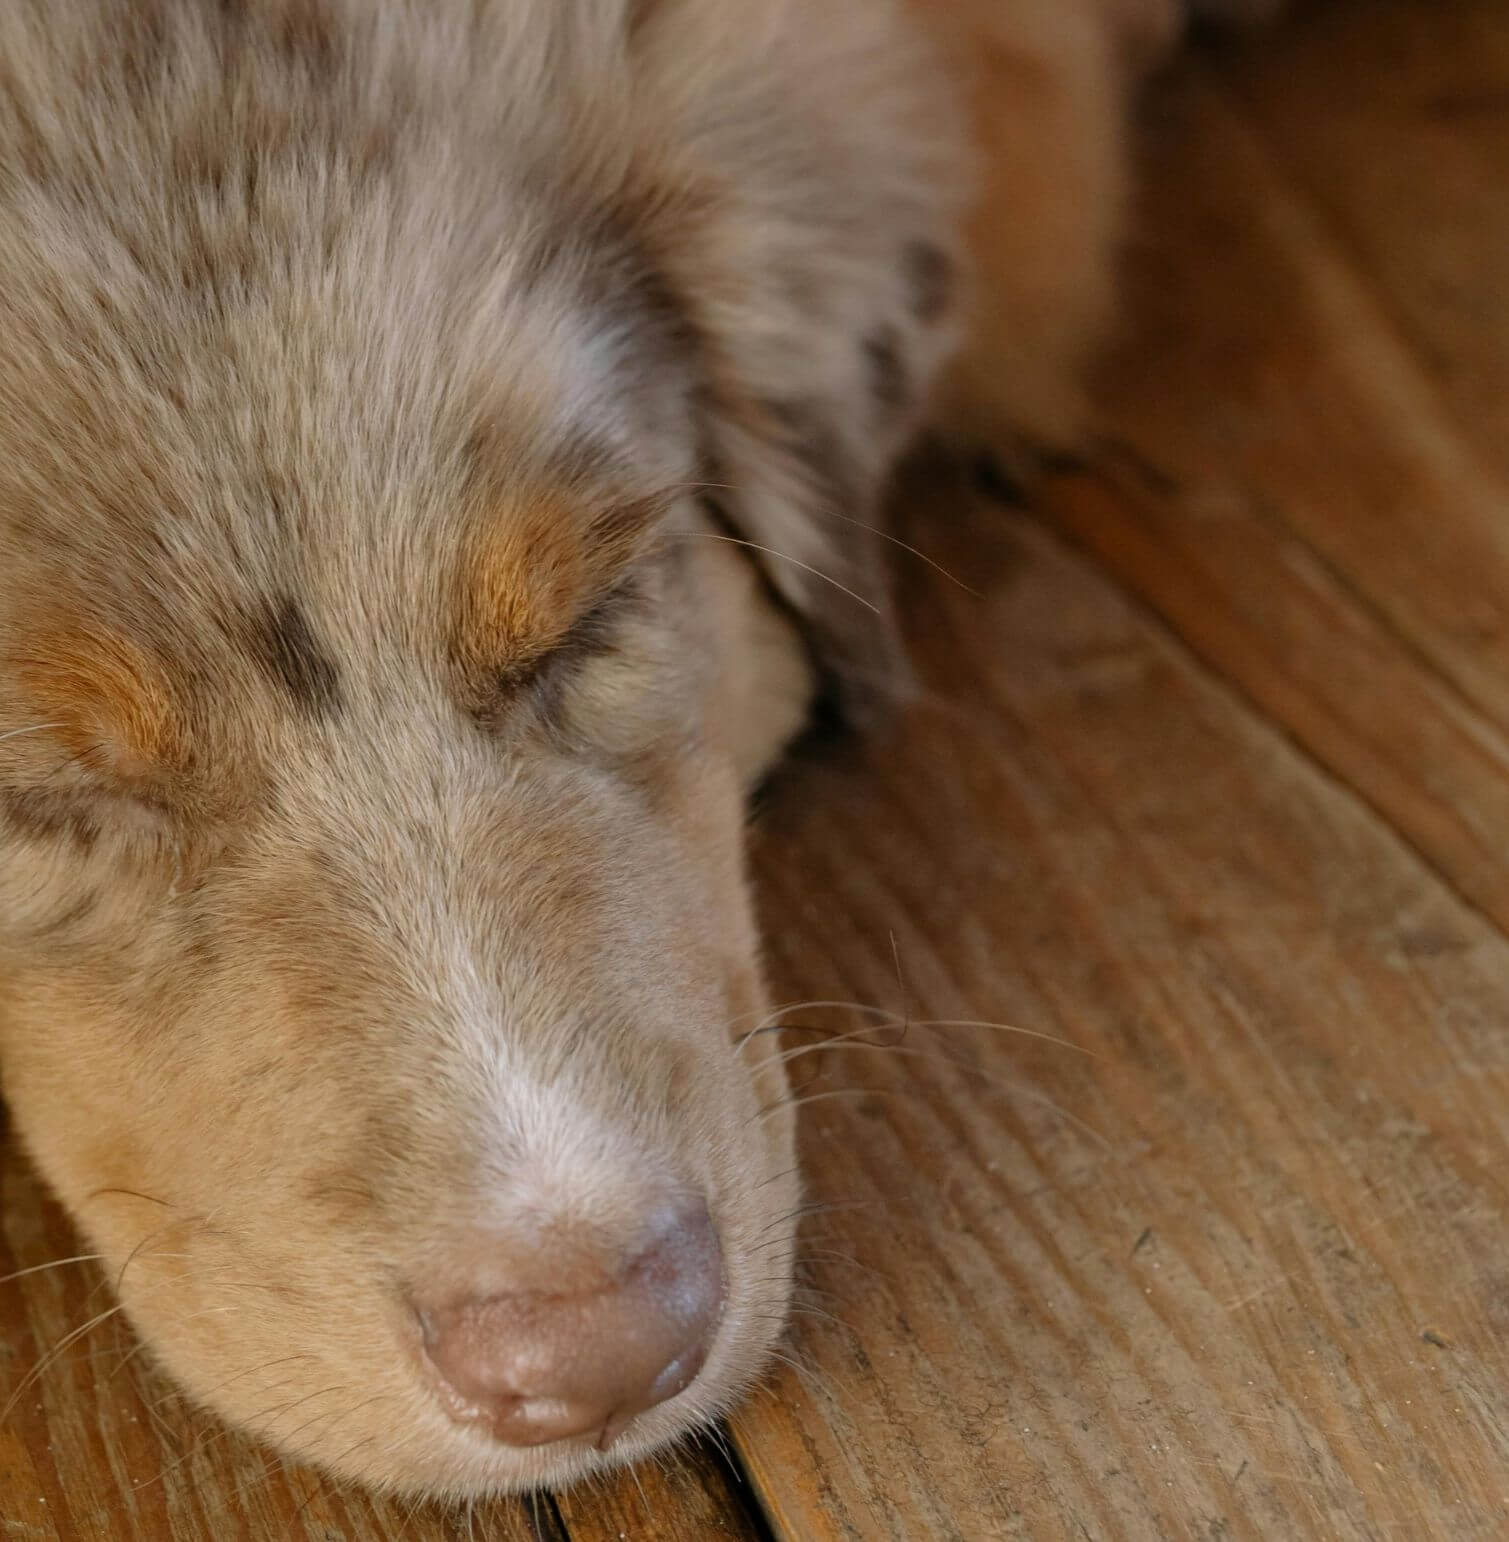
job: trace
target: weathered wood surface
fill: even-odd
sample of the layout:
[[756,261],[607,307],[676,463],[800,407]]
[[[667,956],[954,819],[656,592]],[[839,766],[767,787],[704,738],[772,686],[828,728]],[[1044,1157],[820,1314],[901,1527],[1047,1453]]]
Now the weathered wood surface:
[[[742,1538],[920,1538],[1501,1537],[1509,1534],[1509,177],[1509,11],[1497,0],[1320,0],[1267,42],[1181,64],[1148,111],[1149,192],[1132,262],[1133,319],[1104,391],[1102,443],[1083,470],[1054,477],[1029,509],[991,504],[934,467],[910,491],[909,537],[976,592],[909,564],[902,581],[929,692],[893,742],[798,765],[775,794],[756,852],[776,987],[784,999],[844,997],[904,1015],[899,1051],[834,1047],[794,1031],[812,1203],[792,1361],[733,1424],[737,1473],[711,1446],[591,1492],[446,1516],[343,1495],[190,1412],[151,1374],[114,1318],[58,1353],[0,1425],[0,1536],[43,1539]],[[80,1263],[0,1284],[0,1399],[110,1299],[92,1266]],[[78,1251],[14,1153],[0,1175],[0,1275]],[[983,1018],[1050,1037],[925,1022]],[[843,1033],[864,1014],[803,1015]]]

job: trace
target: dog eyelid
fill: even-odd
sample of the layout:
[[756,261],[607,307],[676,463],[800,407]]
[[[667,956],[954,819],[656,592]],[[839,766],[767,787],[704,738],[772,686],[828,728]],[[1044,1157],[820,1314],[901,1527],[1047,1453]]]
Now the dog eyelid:
[[490,704],[477,713],[478,723],[485,728],[495,725],[511,703],[530,697],[548,718],[558,709],[560,694],[587,661],[613,647],[622,618],[641,592],[641,575],[633,568],[600,592],[562,633],[546,647],[508,667],[495,676]]
[[574,621],[561,638],[536,660],[530,674],[537,678],[543,673],[569,674],[591,657],[604,651],[612,645],[621,622],[640,592],[638,573],[631,572],[610,586]]

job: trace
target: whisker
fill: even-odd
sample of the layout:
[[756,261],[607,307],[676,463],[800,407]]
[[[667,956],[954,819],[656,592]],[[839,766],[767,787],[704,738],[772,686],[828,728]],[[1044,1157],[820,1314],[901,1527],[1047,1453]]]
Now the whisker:
[[[240,1433],[238,1427],[225,1425],[217,1430],[208,1432],[177,1460],[161,1469],[156,1475],[137,1486],[137,1492],[163,1480],[173,1472],[211,1446]],[[273,1418],[313,1398],[341,1390],[338,1386],[324,1388],[265,1410],[244,1423],[248,1430],[253,1430],[266,1419]]]
[[293,1518],[296,1522],[313,1501],[329,1492],[329,1483],[326,1477],[320,1474],[315,1474],[315,1485],[295,1510]]
[[64,728],[64,724],[57,722],[41,723],[10,730],[0,735],[0,743],[26,735]]
[[364,1446],[376,1444],[376,1437],[369,1433],[342,1450],[331,1462],[332,1467],[337,1465],[353,1452],[360,1449]]
[[[886,1055],[923,1060],[951,1066],[967,1071],[989,1084],[1015,1091],[1022,1090],[1020,1084],[981,1072],[970,1062],[961,1058],[912,1046],[861,1041],[844,1042],[837,1040],[801,1047],[789,1052],[783,1059],[814,1051],[870,1051]],[[896,1089],[873,1089],[879,1091]]]
[[899,947],[894,929],[888,932],[898,995],[901,1002],[903,1021],[910,1026],[912,1019],[910,999],[903,973],[899,952]]
[[[142,1339],[124,1354],[109,1374],[112,1379],[126,1369],[135,1358],[152,1349],[149,1341]],[[185,1323],[210,1315],[217,1315],[239,1310],[234,1304],[223,1304],[218,1306],[203,1308],[195,1312],[184,1315],[176,1319],[176,1323]],[[179,1393],[175,1386],[170,1392],[157,1402],[162,1403],[169,1401]]]
[[105,1255],[96,1253],[77,1255],[20,1269],[0,1277],[0,1286],[19,1279],[71,1264],[101,1261]]
[[[888,1009],[864,1002],[830,999],[791,1003],[764,1013],[758,1026],[738,1036],[734,1042],[736,1051],[741,1051],[748,1040],[761,1035],[780,1031],[784,1027],[803,1028],[807,1031],[823,1031],[815,1025],[788,1024],[785,1019],[797,1011],[838,1010],[868,1013],[893,1019],[898,1015]],[[732,1020],[728,1026],[752,1016],[761,1016],[756,1011]]]
[[[793,1289],[792,1300],[792,1310],[805,1309],[808,1304],[804,1298],[810,1297],[832,1305],[823,1309],[839,1310],[853,1304],[852,1295],[842,1292],[824,1289],[810,1283],[803,1283]],[[803,1261],[799,1256],[795,1267],[803,1273],[802,1277],[804,1281],[810,1278],[810,1271],[805,1271]],[[877,1278],[886,1279],[878,1271],[870,1270]]]
[[159,1439],[167,1450],[174,1452],[181,1452],[183,1448],[182,1440],[183,1430],[174,1426],[159,1410],[147,1404],[146,1411],[157,1432]]
[[770,1357],[790,1368],[810,1395],[815,1392],[835,1402],[842,1401],[836,1383],[816,1367],[780,1350],[770,1350]]
[[86,765],[95,756],[109,750],[105,741],[95,741],[57,763],[50,774],[56,778],[76,766]]
[[810,1317],[825,1321],[847,1332],[857,1332],[852,1326],[831,1313],[815,1307],[793,1303],[788,1313],[757,1313],[749,1314],[749,1320],[782,1323],[798,1317]]
[[926,553],[893,534],[875,525],[846,514],[831,506],[825,506],[819,511],[829,516],[858,527],[915,557],[948,581],[976,599],[983,598],[981,591],[975,589]]
[[739,1477],[742,1484],[742,1477],[736,1464],[725,1431],[721,1425],[708,1425],[700,1433],[712,1442],[732,1473]]
[[0,1424],[4,1423],[27,1390],[38,1381],[59,1357],[73,1344],[107,1320],[123,1310],[123,1305],[118,1303],[93,1317],[82,1326],[68,1333],[32,1368],[0,1411]]
[[[297,1360],[307,1360],[315,1358],[312,1354],[298,1353],[257,1364],[237,1373],[199,1395],[202,1401],[206,1402],[218,1392],[247,1376],[269,1369],[275,1366],[290,1363]],[[153,1406],[160,1406],[177,1395],[176,1389],[162,1398],[155,1400]],[[188,1321],[194,1317],[208,1315],[205,1311],[178,1320]],[[208,1311],[220,1311],[224,1308],[212,1308]],[[117,1372],[125,1366],[123,1361]]]
[[901,1095],[899,1089],[880,1089],[864,1087],[847,1087],[791,1097],[766,1106],[756,1117],[764,1118],[785,1108],[799,1109],[810,1104],[840,1097],[867,1096],[879,1096],[884,1097]]
[[[887,1014],[889,1022],[867,1025],[818,1043],[799,1047],[783,1052],[779,1058],[781,1062],[801,1054],[820,1050],[856,1039],[862,1033],[881,1028],[899,1027],[903,1031],[895,1044],[872,1042],[859,1047],[901,1050],[900,1040],[909,1029],[937,1030],[942,1029],[974,1029],[999,1032],[1040,1041],[1071,1050],[1092,1059],[1104,1061],[1105,1057],[1095,1050],[1056,1035],[1007,1023],[972,1019],[906,1019],[897,1014]],[[819,1025],[787,1024],[788,1028],[813,1032],[826,1032]]]
[[839,1213],[862,1208],[873,1208],[881,1203],[877,1200],[857,1200],[859,1201],[814,1202],[798,1206],[772,1222],[754,1235],[761,1236],[774,1227],[788,1222],[805,1220],[817,1215]]
[[1003,1084],[1012,1094],[1044,1106],[1098,1146],[1105,1155],[1114,1155],[1115,1149],[1111,1141],[1087,1122],[1065,1109],[1053,1099],[1032,1089],[1018,1085]]
[[[947,1018],[913,1019],[889,1009],[860,1003],[833,1001],[795,1005],[783,1010],[788,1014],[804,1008],[820,1006],[864,1011],[884,1020],[834,1036],[829,1042],[836,1043],[879,1028],[898,1027],[905,1031],[911,1028],[926,1029],[974,1029],[997,1032],[1034,1039],[1072,1050],[1089,1058],[1104,1061],[1106,1057],[1097,1051],[1054,1034],[1009,1023],[981,1019]],[[740,1050],[748,1039],[762,1034],[787,1030],[816,1033],[832,1032],[821,1025],[770,1020],[745,1033],[735,1042]],[[782,1060],[801,1051],[788,1051],[783,1054]],[[825,1045],[814,1045],[807,1048],[821,1048]]]
[[132,1189],[112,1186],[99,1188],[86,1195],[83,1203],[88,1203],[98,1197],[113,1195],[131,1197],[166,1208],[178,1208],[170,1202]]
[[797,1243],[795,1237],[778,1236],[748,1249],[747,1254],[751,1259],[778,1248],[789,1249],[789,1256],[786,1260],[788,1267],[777,1272],[773,1272],[754,1283],[768,1285],[776,1285],[789,1282],[791,1277],[790,1269],[799,1266],[799,1258],[797,1254]]
[[762,1022],[778,1020],[791,1012],[827,1008],[867,1011],[879,1011],[886,1010],[864,1002],[833,999],[815,999],[806,1001],[792,1002],[771,1008],[756,1008],[736,1015],[728,1020],[724,1027],[730,1028],[751,1018],[759,1018]]
[[[774,1056],[774,1063],[783,1066],[798,1058],[829,1050],[858,1049],[900,1051],[903,1047],[899,1041],[888,1043],[862,1039],[861,1035],[893,1025],[883,1024],[868,1024],[841,1034],[833,1035],[808,1044],[794,1046]],[[795,1024],[787,1026],[799,1029],[807,1029],[809,1025]],[[827,1031],[811,1027],[810,1031],[821,1032]]]
[[796,1263],[798,1277],[793,1281],[791,1298],[794,1303],[801,1303],[806,1297],[823,1298],[830,1301],[841,1302],[844,1298],[840,1293],[823,1289],[811,1283],[801,1275],[803,1260],[799,1257]]
[[[387,1394],[379,1393],[350,1406],[331,1423],[335,1424],[340,1422],[373,1403],[381,1400]],[[311,1425],[329,1417],[328,1413],[314,1416],[280,1438],[291,1442],[293,1438]]]
[[681,492],[698,491],[736,491],[734,484],[708,481],[688,481],[684,482],[667,484],[658,489],[658,496],[665,498]]
[[628,1471],[629,1475],[633,1481],[647,1515],[654,1513],[641,1483],[635,1466],[629,1466]]
[[806,571],[828,583],[876,615],[881,615],[880,608],[831,576],[805,562],[762,544],[744,539],[713,532],[693,532],[696,537],[724,542],[759,551],[780,560],[785,561]]
[[[951,1056],[900,1046],[868,1046],[884,1049],[893,1054],[936,1061],[966,1071],[995,1087],[1046,1107],[1093,1142],[1106,1154],[1114,1154],[1114,1146],[1102,1133],[1046,1095],[1019,1083],[981,1073],[976,1066]],[[784,1107],[800,1108],[810,1103],[843,1096],[921,1097],[914,1089],[898,1088],[850,1087],[794,1096],[766,1106],[754,1117],[764,1118]],[[840,1047],[862,1048],[857,1045]]]
[[990,1030],[1033,1038],[1072,1050],[1095,1060],[1104,1061],[1108,1058],[1095,1050],[1070,1040],[1041,1031],[989,1020],[939,1018],[914,1020],[911,1026],[928,1029],[941,1029],[946,1028]]
[[171,1229],[179,1223],[175,1221],[171,1221],[145,1234],[127,1256],[121,1267],[115,1283],[115,1293],[119,1295],[128,1269],[152,1239]]
[[[831,1249],[817,1249],[810,1247],[800,1247],[797,1260],[798,1267],[809,1260],[817,1264],[838,1265],[855,1268],[891,1283],[893,1278],[872,1265],[850,1255]],[[804,1286],[805,1289],[815,1289],[811,1286]]]

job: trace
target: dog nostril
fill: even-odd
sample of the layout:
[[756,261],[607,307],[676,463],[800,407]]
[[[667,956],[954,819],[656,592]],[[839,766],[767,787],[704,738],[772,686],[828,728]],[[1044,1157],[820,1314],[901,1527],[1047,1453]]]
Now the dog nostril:
[[529,1446],[590,1434],[604,1450],[636,1415],[678,1394],[697,1376],[711,1344],[723,1307],[722,1251],[705,1205],[700,1201],[663,1210],[654,1220],[651,1242],[612,1277],[576,1292],[565,1279],[559,1292],[534,1284],[550,1273],[548,1256],[536,1256],[520,1271],[532,1286],[428,1305],[415,1298],[428,1358],[445,1382],[451,1413],[461,1421],[482,1423],[506,1445]]

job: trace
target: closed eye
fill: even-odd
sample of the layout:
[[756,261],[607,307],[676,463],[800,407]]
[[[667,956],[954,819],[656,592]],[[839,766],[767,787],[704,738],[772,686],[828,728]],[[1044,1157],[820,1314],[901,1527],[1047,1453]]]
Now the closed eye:
[[494,678],[491,697],[476,715],[484,730],[495,726],[513,703],[528,698],[547,719],[556,715],[564,692],[587,662],[611,651],[621,637],[623,626],[642,600],[642,582],[639,574],[630,572],[598,596],[559,637],[546,646],[504,668]]
[[623,623],[641,599],[641,587],[635,574],[623,578],[600,597],[575,621],[559,641],[536,660],[531,672],[536,681],[544,674],[570,675],[590,658],[608,651],[617,639]]

